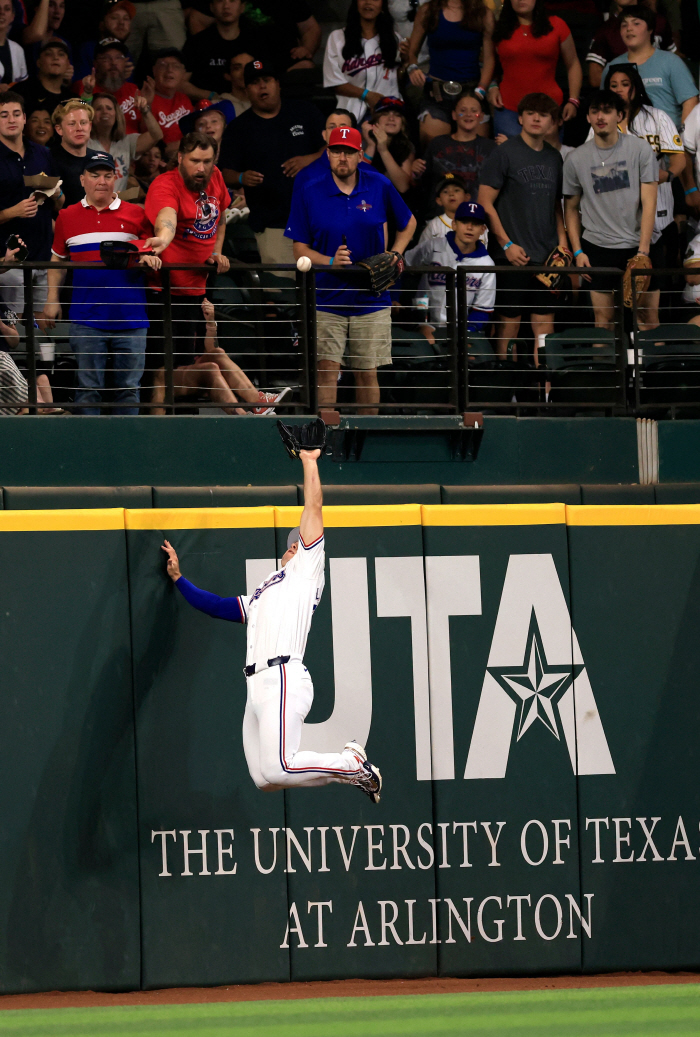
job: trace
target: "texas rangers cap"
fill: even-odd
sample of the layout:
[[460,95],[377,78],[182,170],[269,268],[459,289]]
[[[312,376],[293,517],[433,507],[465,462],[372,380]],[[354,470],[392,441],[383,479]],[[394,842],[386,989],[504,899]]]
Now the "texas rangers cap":
[[487,217],[484,208],[480,204],[472,202],[463,202],[458,207],[455,213],[454,219],[461,222],[472,221],[487,224]]
[[300,540],[300,527],[296,527],[292,529],[288,535],[287,542],[287,551],[295,543]]
[[405,113],[406,106],[403,100],[398,97],[389,95],[382,98],[376,105],[374,109],[373,115],[376,116],[382,113],[391,111],[395,111],[401,114]]
[[351,127],[337,127],[331,131],[328,143],[328,147],[341,146],[347,147],[361,152],[363,149],[362,137],[360,131]]
[[245,64],[243,76],[245,86],[249,85],[259,78],[271,77],[277,79],[278,75],[273,65],[267,60],[254,60]]
[[84,169],[91,169],[106,168],[116,172],[116,164],[114,158],[110,153],[103,151],[98,151],[88,157],[85,163]]

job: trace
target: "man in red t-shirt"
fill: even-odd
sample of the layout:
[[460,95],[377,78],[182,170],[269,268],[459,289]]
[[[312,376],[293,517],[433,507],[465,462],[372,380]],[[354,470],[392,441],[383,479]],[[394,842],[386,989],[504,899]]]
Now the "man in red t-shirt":
[[[166,264],[211,264],[219,274],[229,270],[229,261],[222,251],[226,227],[224,213],[231,197],[220,172],[214,163],[216,145],[212,139],[200,133],[189,133],[180,140],[177,167],[156,177],[150,187],[145,200],[145,213],[154,228],[154,248]],[[191,364],[203,347],[205,331],[201,304],[206,291],[206,275],[198,271],[173,269],[170,273],[173,303],[174,366]],[[163,354],[162,301],[160,288],[149,290],[150,313],[149,352]]]
[[193,111],[193,105],[188,96],[180,89],[186,72],[180,52],[174,48],[168,48],[157,53],[154,58],[153,75],[145,80],[142,91],[150,103],[153,114],[163,131],[163,140],[166,146],[166,151],[169,156],[175,152],[182,136],[179,120]]
[[95,50],[93,73],[75,83],[76,94],[84,101],[91,103],[93,96],[100,93],[110,93],[116,98],[124,115],[127,133],[140,133],[144,130],[139,113],[135,106],[135,99],[139,92],[136,85],[127,81],[127,62],[129,53],[125,43],[115,38],[100,40]]

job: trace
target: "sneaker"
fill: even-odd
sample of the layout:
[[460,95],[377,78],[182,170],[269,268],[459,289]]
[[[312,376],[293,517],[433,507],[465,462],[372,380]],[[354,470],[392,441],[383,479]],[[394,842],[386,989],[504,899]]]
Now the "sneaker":
[[267,392],[259,391],[259,398],[261,406],[252,409],[251,413],[254,415],[263,416],[270,415],[275,413],[274,407],[287,395],[292,391],[291,387],[285,387],[277,392]]

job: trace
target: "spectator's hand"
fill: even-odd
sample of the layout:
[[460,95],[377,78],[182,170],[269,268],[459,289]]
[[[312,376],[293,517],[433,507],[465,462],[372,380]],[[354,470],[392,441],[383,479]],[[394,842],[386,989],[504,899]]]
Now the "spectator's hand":
[[[155,95],[155,82],[152,76],[148,76],[144,81],[139,94],[136,95],[137,104],[142,98],[145,99],[146,105],[152,105]],[[142,111],[145,106],[141,107]]]
[[59,303],[50,303],[48,302],[44,304],[42,315],[40,315],[41,319],[44,323],[44,330],[54,328],[57,320],[61,320],[62,312],[61,307]]
[[10,84],[2,83],[0,83],[0,93],[3,93],[10,89]]
[[[582,252],[575,259],[575,265],[580,268],[590,268],[590,261],[587,255]],[[582,276],[583,280],[587,281],[591,280],[590,276],[583,274]]]
[[567,102],[563,109],[562,113],[562,117],[564,122],[570,121],[575,118],[577,113],[577,109],[575,105],[571,102]]
[[384,95],[375,91],[370,91],[365,99],[366,103],[371,110],[383,99]]
[[308,60],[313,60],[313,54],[306,48],[302,46],[298,46],[291,49],[290,54],[291,58],[295,61]]
[[144,243],[145,245],[154,250],[157,256],[167,247],[167,243],[161,237],[150,237]]
[[67,69],[62,81],[65,86],[69,86],[73,81],[75,77],[75,71],[74,67],[71,63]]
[[511,264],[517,266],[526,266],[528,263],[530,258],[522,247],[514,243],[505,251],[506,257]]
[[91,74],[83,78],[82,83],[82,94],[93,95],[96,83],[95,71],[93,67]]
[[202,302],[201,306],[204,319],[206,323],[216,323],[214,304],[205,297]]
[[333,258],[333,262],[334,266],[339,266],[352,265],[352,260],[350,251],[347,246],[348,245],[342,244],[337,250]]
[[5,210],[8,219],[17,218],[32,218],[37,215],[38,207],[37,198],[33,195],[21,201],[15,205]]
[[295,156],[282,163],[281,166],[285,176],[292,177],[296,176],[301,169],[305,168],[306,163],[304,160],[305,156]]
[[209,264],[215,265],[219,274],[227,272],[229,270],[230,266],[229,258],[221,253],[215,252],[205,261]]
[[373,131],[378,149],[382,151],[387,149],[389,141],[389,137],[385,130],[382,129],[378,126],[374,126]]
[[127,57],[125,62],[124,73],[126,80],[130,80],[133,74],[135,67],[134,63]]
[[19,245],[16,249],[7,249],[4,257],[3,262],[10,262],[14,261],[16,255],[19,250],[19,246],[20,246],[26,247],[25,243],[22,239],[18,237]]
[[142,255],[138,265],[144,265],[155,271],[159,270],[162,266],[162,261],[158,255]]
[[258,186],[263,183],[264,178],[264,174],[251,170],[247,170],[242,173],[242,184],[246,187],[253,187]]
[[423,87],[426,81],[426,77],[423,71],[419,68],[412,70],[409,74],[409,79],[412,84],[417,87]]
[[412,179],[417,180],[423,176],[427,167],[425,160],[419,158],[414,160],[411,166],[411,173]]
[[494,139],[496,144],[499,145],[504,144],[508,140],[508,136],[503,133],[498,133]]
[[435,338],[434,334],[435,330],[435,327],[431,325],[426,323],[419,324],[419,327],[421,332],[426,339],[430,345],[435,345]]
[[165,540],[161,548],[168,555],[167,568],[168,575],[175,583],[181,576],[181,575],[177,553],[168,540]]
[[500,109],[504,107],[501,95],[500,88],[497,86],[492,86],[487,93],[487,101],[494,107]]
[[409,38],[402,38],[399,45],[399,51],[400,55],[404,62],[405,62],[408,57],[409,45]]

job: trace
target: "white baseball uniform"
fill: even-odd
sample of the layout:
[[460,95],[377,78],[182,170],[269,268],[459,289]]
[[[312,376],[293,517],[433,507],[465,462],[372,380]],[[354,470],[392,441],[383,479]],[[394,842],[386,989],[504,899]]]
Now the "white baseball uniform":
[[247,700],[243,723],[243,747],[251,777],[260,789],[271,790],[286,787],[323,785],[333,782],[352,781],[364,773],[361,763],[353,753],[299,752],[303,723],[313,703],[313,685],[303,657],[314,611],[319,604],[325,583],[324,570],[325,561],[324,534],[308,545],[300,538],[298,551],[284,567],[270,574],[251,596],[223,598],[200,591],[181,577],[175,584],[191,604],[210,615],[248,624],[246,670],[255,665],[255,672],[247,678]]

